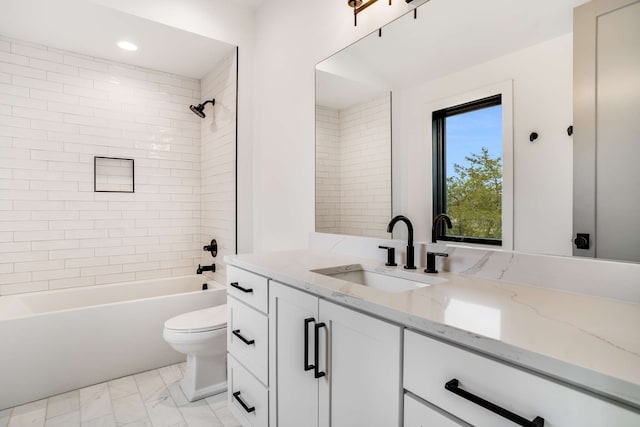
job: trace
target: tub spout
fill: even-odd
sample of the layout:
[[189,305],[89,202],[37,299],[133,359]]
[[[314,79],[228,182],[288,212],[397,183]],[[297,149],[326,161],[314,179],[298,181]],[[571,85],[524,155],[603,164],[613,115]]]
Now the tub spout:
[[197,271],[196,272],[197,274],[201,274],[206,271],[216,272],[216,268],[215,264],[213,264],[209,266],[204,266],[198,265]]

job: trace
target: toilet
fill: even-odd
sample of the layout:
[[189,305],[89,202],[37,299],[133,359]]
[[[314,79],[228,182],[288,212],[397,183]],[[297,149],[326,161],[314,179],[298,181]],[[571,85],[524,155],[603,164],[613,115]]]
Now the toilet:
[[226,376],[227,371],[226,362],[226,304],[205,309],[189,312],[171,318],[164,323],[163,339],[176,351],[187,355],[186,370],[183,378],[180,383],[180,387],[189,401],[193,401],[226,391],[227,387]]

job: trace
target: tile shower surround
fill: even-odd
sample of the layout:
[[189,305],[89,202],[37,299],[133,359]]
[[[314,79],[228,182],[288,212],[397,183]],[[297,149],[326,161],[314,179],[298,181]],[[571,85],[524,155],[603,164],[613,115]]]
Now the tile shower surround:
[[225,255],[235,254],[235,218],[236,190],[235,186],[236,142],[235,138],[236,114],[236,78],[237,62],[234,54],[221,61],[214,70],[201,78],[201,97],[203,101],[215,98],[217,107],[215,113],[209,104],[205,109],[206,118],[202,120],[201,133],[201,211],[201,239],[200,246],[209,245],[212,237],[216,238],[218,246],[218,254],[214,261],[209,252],[201,252],[201,265],[209,265],[215,261],[216,273],[209,275],[221,283],[226,283]]
[[[0,37],[0,295],[179,275],[192,274],[202,255],[200,218],[201,120],[188,110],[189,104],[200,103],[200,81]],[[93,156],[136,158],[135,194],[93,193]]]
[[385,95],[340,110],[316,105],[316,229],[322,232],[386,238],[386,227],[391,211],[391,127],[390,94]]

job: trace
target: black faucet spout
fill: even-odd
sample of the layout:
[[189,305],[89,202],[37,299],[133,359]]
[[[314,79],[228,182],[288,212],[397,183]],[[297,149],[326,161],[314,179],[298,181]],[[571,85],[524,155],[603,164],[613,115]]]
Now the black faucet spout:
[[436,216],[433,221],[432,228],[432,243],[436,243],[437,237],[437,233],[440,222],[444,221],[446,224],[448,229],[452,229],[452,223],[450,217],[443,213],[441,213]]
[[416,269],[414,258],[413,233],[413,227],[411,222],[406,216],[402,215],[397,215],[389,223],[387,228],[387,232],[391,233],[396,223],[400,221],[405,223],[407,227],[408,231],[407,256],[406,264],[404,268],[407,269]]
[[196,273],[197,274],[201,274],[204,272],[209,271],[214,272],[216,271],[216,267],[215,264],[213,264],[209,266],[208,265],[204,266],[198,265],[198,267]]

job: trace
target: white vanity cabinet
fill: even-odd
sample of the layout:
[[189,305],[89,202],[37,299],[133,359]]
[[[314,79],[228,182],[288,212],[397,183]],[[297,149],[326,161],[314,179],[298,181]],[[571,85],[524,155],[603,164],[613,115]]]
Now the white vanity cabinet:
[[267,427],[269,418],[268,389],[268,316],[267,312],[268,302],[268,278],[231,266],[227,266],[227,340],[228,362],[228,394],[232,413],[246,427]]
[[231,410],[244,427],[416,427],[439,426],[511,427],[517,425],[536,427],[599,427],[603,426],[640,427],[640,414],[604,399],[489,357],[337,304],[300,289],[230,265],[228,272],[228,310],[229,398]]
[[[410,331],[405,331],[404,346],[404,389],[476,427],[511,427],[515,425],[555,427],[573,426],[588,427],[615,426],[620,427],[640,426],[640,415],[608,402],[552,381],[445,343]],[[487,402],[521,419],[519,424],[489,410]],[[477,398],[485,401],[480,403]]]
[[352,426],[385,427],[398,426],[400,421],[401,387],[401,328],[397,326],[337,305],[271,280],[269,289],[270,335],[270,425],[281,427],[348,427]]
[[407,393],[404,397],[404,420],[403,427],[430,427],[434,426],[441,427],[455,427],[468,426],[468,424],[456,420],[451,416],[447,415],[424,402],[421,401]]

